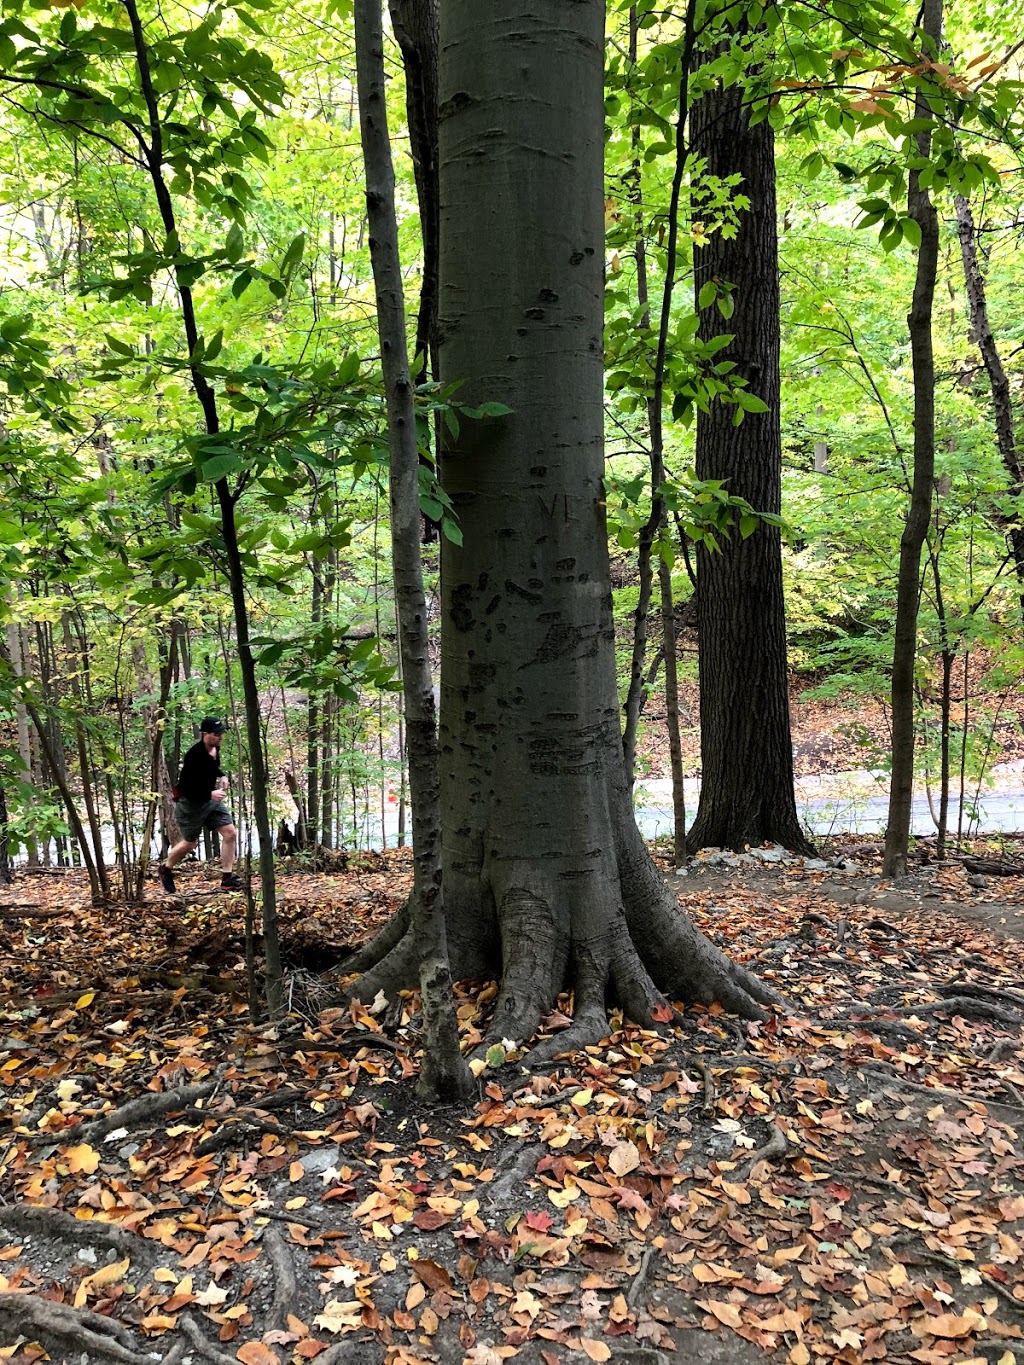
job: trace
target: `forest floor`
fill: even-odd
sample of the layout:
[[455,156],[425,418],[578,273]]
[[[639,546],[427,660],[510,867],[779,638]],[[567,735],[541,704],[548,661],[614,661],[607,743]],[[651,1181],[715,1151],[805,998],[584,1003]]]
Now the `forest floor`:
[[[342,1010],[329,997],[346,949],[386,919],[409,886],[408,854],[364,858],[334,875],[282,874],[281,909],[289,976],[289,1019],[276,1031],[253,1024],[246,1004],[241,895],[221,895],[206,868],[184,871],[181,897],[95,911],[79,874],[23,874],[0,894],[0,1358],[17,1361],[301,1365],[598,1361],[637,1365],[665,1362],[1024,1362],[1024,841],[1004,841],[986,852],[1019,876],[970,871],[958,860],[922,862],[898,888],[881,880],[877,846],[849,840],[828,848],[829,866],[702,857],[670,884],[704,931],[782,991],[791,1006],[762,1025],[741,1025],[714,1009],[691,1008],[657,1032],[622,1026],[603,1044],[530,1077],[511,1064],[482,1074],[476,1102],[449,1110],[417,1099],[414,998]],[[481,1037],[494,986],[460,996],[459,1019],[468,1044]]]

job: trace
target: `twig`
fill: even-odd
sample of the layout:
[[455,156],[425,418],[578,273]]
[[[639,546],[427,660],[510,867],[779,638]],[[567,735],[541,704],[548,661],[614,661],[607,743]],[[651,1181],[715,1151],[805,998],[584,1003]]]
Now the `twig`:
[[702,1076],[704,1087],[703,1099],[700,1111],[701,1117],[707,1119],[711,1118],[714,1113],[714,1106],[715,1088],[713,1074],[709,1065],[702,1057],[694,1057],[694,1063]]
[[297,1302],[298,1290],[294,1260],[279,1228],[271,1225],[267,1230],[263,1238],[274,1272],[274,1286],[271,1312],[272,1326],[283,1327],[288,1313]]
[[640,1266],[634,1278],[627,1295],[627,1303],[630,1309],[635,1311],[641,1303],[645,1295],[646,1286],[652,1264],[658,1250],[652,1246],[646,1249],[642,1258]]

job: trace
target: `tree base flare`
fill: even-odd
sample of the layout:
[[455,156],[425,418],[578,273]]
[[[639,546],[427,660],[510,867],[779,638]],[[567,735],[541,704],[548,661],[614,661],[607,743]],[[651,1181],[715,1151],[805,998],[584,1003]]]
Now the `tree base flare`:
[[[494,888],[494,918],[477,914],[474,933],[451,909],[452,978],[497,977],[501,983],[484,1046],[502,1042],[522,1045],[534,1037],[564,991],[573,993],[573,1022],[567,1030],[539,1042],[526,1057],[527,1066],[544,1065],[557,1056],[596,1044],[611,1033],[607,1008],[617,1005],[631,1021],[647,1028],[671,1017],[670,1001],[708,1005],[716,1002],[743,1019],[764,1020],[767,1006],[785,1004],[773,989],[710,942],[679,908],[642,845],[621,863],[618,883],[596,896],[592,884],[585,895],[564,887],[544,887],[542,875],[533,875],[530,886],[515,884]],[[400,914],[358,954],[362,973],[346,988],[346,996],[370,1003],[381,991],[389,998],[417,984],[416,951],[409,926],[400,931]]]

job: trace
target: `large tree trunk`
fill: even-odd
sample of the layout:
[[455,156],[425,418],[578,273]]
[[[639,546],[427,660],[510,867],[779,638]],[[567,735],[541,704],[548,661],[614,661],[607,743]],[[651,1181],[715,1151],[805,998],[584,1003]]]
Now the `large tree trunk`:
[[[698,613],[702,783],[696,820],[687,840],[690,850],[717,845],[737,849],[770,841],[804,853],[814,852],[799,824],[794,793],[780,531],[761,521],[746,540],[735,530],[716,553],[698,546]],[[750,200],[733,237],[713,231],[695,255],[695,293],[713,278],[733,285],[734,314],[724,323],[714,303],[701,311],[699,338],[705,341],[726,330],[735,338],[719,357],[736,362],[736,373],[767,406],[766,413],[747,413],[739,426],[733,423],[735,407],[715,401],[697,416],[696,471],[699,480],[723,480],[729,493],[744,497],[757,512],[780,513],[781,469],[778,260],[773,132],[766,118],[751,126],[748,94],[742,85],[706,92],[691,114],[691,146],[711,177],[741,176],[740,192]]]
[[[447,0],[441,17],[441,382],[463,381],[458,401],[507,404],[511,415],[465,420],[443,456],[443,481],[460,517],[463,545],[444,544],[440,753],[444,887],[454,976],[503,975],[489,1037],[523,1039],[533,1033],[563,988],[575,990],[575,1027],[535,1053],[543,1058],[605,1035],[610,995],[636,1020],[648,1020],[661,997],[720,1001],[752,1018],[772,994],[710,944],[679,911],[647,854],[634,822],[619,737],[608,553],[602,489],[603,7],[599,0],[494,0],[483,13],[474,0]],[[361,997],[414,979],[415,948],[401,916],[359,957]]]

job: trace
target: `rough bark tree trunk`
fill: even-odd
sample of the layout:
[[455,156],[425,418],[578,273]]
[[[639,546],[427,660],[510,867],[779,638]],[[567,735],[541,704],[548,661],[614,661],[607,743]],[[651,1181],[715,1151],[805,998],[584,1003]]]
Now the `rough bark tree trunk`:
[[[483,13],[474,0],[447,0],[441,15],[441,381],[463,380],[458,401],[503,403],[511,413],[464,421],[443,455],[442,478],[460,519],[464,543],[443,545],[440,762],[445,900],[453,976],[503,975],[488,1037],[530,1038],[563,988],[575,991],[575,1023],[533,1052],[536,1062],[605,1037],[609,996],[634,1019],[647,1020],[663,997],[720,1002],[751,1018],[773,993],[714,947],[680,912],[644,848],[632,812],[619,735],[608,553],[602,482],[603,102],[603,5],[600,0],[494,0]],[[416,953],[406,914],[398,916],[352,965],[367,972],[357,988],[362,999],[413,978]]]
[[[969,200],[958,195],[954,200],[970,319],[970,338],[978,346],[990,385],[997,448],[1008,477],[1009,491],[1015,499],[1024,495],[1024,473],[1017,448],[1010,385],[989,321],[984,277],[979,260],[976,230]],[[1002,521],[1012,555],[1021,594],[1021,607],[1024,614],[1024,525],[1019,517]]]
[[[911,498],[901,539],[891,687],[892,732],[890,793],[882,874],[888,877],[906,874],[911,822],[915,760],[914,683],[920,591],[921,555],[930,522],[935,456],[935,376],[932,331],[932,314],[939,253],[939,222],[928,189],[920,185],[920,170],[910,170],[908,192],[908,215],[918,223],[921,235],[912,304],[908,318],[914,385],[914,442]],[[933,60],[940,49],[942,29],[942,0],[923,0],[921,28],[925,47]],[[915,117],[927,123],[916,137],[917,157],[927,165],[931,143],[929,126],[933,113],[925,91],[919,90],[915,103]]]
[[[697,554],[702,785],[696,818],[687,840],[690,851],[711,845],[736,849],[769,841],[803,853],[813,853],[796,811],[791,739],[780,531],[761,521],[746,540],[734,531],[715,553],[700,544]],[[740,84],[704,93],[691,113],[691,147],[711,176],[741,175],[740,192],[751,201],[732,237],[713,231],[695,254],[695,298],[713,278],[733,285],[734,313],[726,324],[714,303],[700,311],[699,337],[705,341],[726,330],[735,338],[719,357],[733,361],[752,392],[768,406],[765,413],[747,413],[739,426],[733,425],[734,407],[715,401],[697,417],[696,470],[698,480],[724,480],[729,493],[744,497],[756,511],[779,514],[781,503],[781,465],[778,255],[773,132],[767,119],[751,125],[747,92]]]
[[408,363],[402,274],[395,209],[395,185],[386,110],[381,0],[355,0],[356,61],[371,255],[387,404],[390,459],[389,483],[392,560],[408,741],[414,839],[414,879],[409,917],[419,952],[419,975],[423,1006],[423,1055],[419,1089],[445,1100],[465,1099],[475,1088],[474,1079],[460,1051],[448,952],[442,883],[442,850],[435,711],[428,643],[428,620],[420,551],[419,460],[413,385]]

